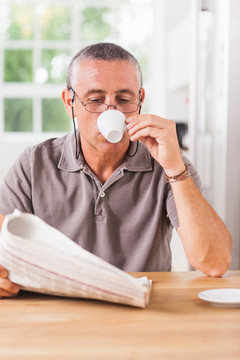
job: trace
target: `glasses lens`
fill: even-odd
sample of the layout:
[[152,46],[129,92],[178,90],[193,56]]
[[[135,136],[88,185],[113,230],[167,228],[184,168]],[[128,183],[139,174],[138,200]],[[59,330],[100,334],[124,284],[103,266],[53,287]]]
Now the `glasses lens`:
[[116,105],[116,109],[124,113],[129,113],[137,111],[138,108],[138,104],[130,102],[125,102],[127,103],[118,104]]
[[108,106],[108,105],[101,103],[87,103],[85,107],[86,111],[96,113],[101,113],[107,110]]
[[[107,110],[109,107],[109,105],[102,103],[90,103],[92,102],[85,104],[85,107],[86,111],[94,113],[101,113]],[[117,104],[115,108],[120,111],[124,113],[131,113],[137,111],[139,105],[135,103],[129,102],[125,102],[127,103]],[[114,106],[115,105],[110,105],[110,106]]]

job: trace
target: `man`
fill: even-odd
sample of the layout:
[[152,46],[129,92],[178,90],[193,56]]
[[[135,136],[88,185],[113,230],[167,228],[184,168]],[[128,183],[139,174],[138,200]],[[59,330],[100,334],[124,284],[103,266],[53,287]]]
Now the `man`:
[[[227,269],[230,263],[231,238],[224,224],[204,198],[199,190],[200,186],[198,175],[189,161],[181,156],[174,122],[154,115],[140,114],[141,107],[145,97],[139,65],[136,59],[129,53],[115,44],[101,43],[86,47],[74,57],[69,67],[67,89],[63,90],[62,97],[68,114],[77,120],[79,130],[75,140],[73,134],[69,134],[59,139],[51,139],[41,144],[28,149],[22,154],[7,175],[0,190],[0,213],[2,217],[16,208],[24,212],[34,213],[69,237],[84,248],[125,271],[169,271],[171,267],[170,243],[172,227],[176,228],[184,247],[188,260],[194,267],[211,276],[221,276]],[[123,112],[126,117],[127,128],[121,141],[115,144],[109,143],[97,129],[97,120],[99,113],[114,108]],[[0,296],[14,296],[20,288],[8,281],[6,270],[1,267]]]

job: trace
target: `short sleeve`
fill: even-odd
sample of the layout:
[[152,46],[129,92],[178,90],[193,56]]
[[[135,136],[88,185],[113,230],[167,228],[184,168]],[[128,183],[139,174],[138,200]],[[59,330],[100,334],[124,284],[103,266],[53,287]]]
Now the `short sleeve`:
[[31,186],[31,148],[27,148],[18,158],[8,172],[2,183],[0,187],[0,214],[5,215],[11,213],[16,209],[25,212],[32,213]]

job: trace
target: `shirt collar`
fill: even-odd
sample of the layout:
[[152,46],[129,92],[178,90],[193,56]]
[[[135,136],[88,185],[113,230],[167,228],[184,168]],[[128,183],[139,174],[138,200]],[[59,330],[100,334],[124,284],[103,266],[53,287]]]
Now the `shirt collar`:
[[[150,171],[153,169],[152,164],[152,158],[149,152],[145,146],[144,144],[139,141],[137,144],[137,142],[131,143],[128,153],[130,156],[126,155],[125,159],[120,167],[124,170],[126,170],[138,172]],[[135,154],[136,155],[132,156],[131,155],[131,154]]]
[[[136,172],[152,171],[152,158],[150,154],[144,144],[139,141],[137,146],[137,142],[131,143],[128,153],[130,155],[136,153],[133,157],[127,155],[123,162],[119,167],[121,169]],[[78,171],[84,169],[86,165],[83,155],[81,151],[78,159],[76,159],[75,138],[73,133],[67,135],[64,140],[60,159],[58,164],[58,168],[65,171],[72,172]]]

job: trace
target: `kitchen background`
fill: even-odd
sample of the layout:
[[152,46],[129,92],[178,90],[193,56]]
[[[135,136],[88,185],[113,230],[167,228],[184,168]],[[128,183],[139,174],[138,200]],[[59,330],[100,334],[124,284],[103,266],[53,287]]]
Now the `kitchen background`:
[[[240,48],[239,44],[240,24],[239,20],[240,4],[239,0],[51,0],[47,1],[25,0],[0,0],[0,182],[17,156],[25,147],[39,142],[47,138],[61,135],[72,130],[71,120],[65,112],[61,99],[61,92],[65,85],[66,70],[70,59],[83,46],[100,41],[116,42],[134,53],[142,66],[147,99],[142,112],[150,112],[176,121],[181,149],[196,166],[202,178],[206,197],[227,225],[234,239],[231,269],[240,269],[240,132]],[[173,270],[182,271],[190,269],[179,239],[175,231],[172,238]]]

